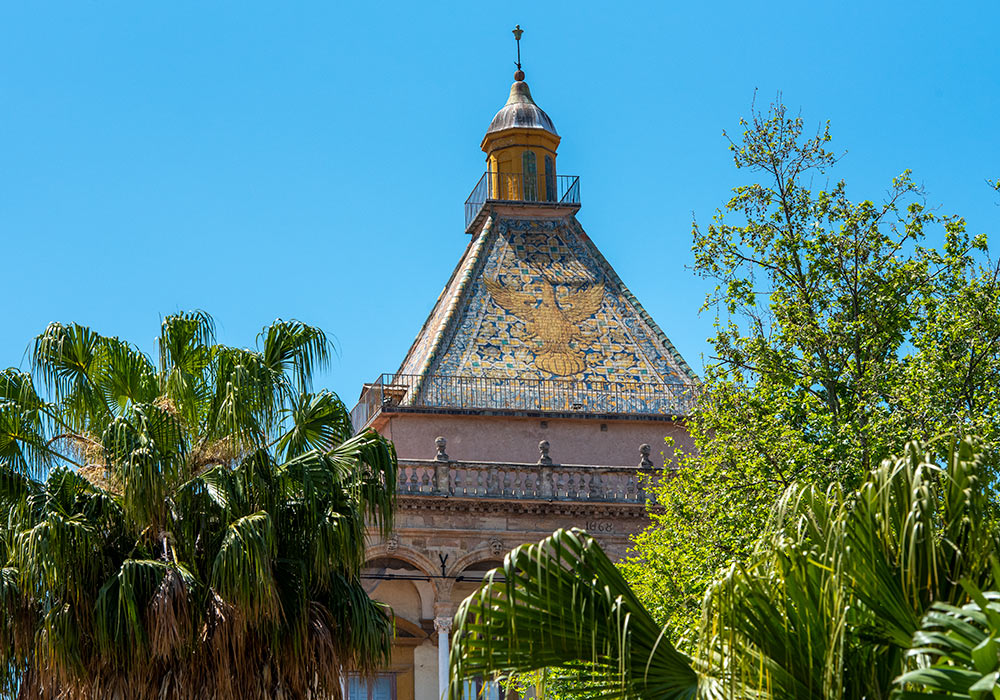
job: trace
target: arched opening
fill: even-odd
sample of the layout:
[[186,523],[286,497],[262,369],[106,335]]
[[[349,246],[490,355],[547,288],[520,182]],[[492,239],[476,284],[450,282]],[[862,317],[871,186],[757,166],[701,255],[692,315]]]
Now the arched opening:
[[400,549],[391,553],[384,552],[368,560],[361,573],[365,589],[372,598],[390,606],[393,612],[395,633],[390,664],[372,678],[350,677],[347,689],[347,700],[413,700],[417,695],[417,670],[426,667],[428,659],[434,660],[435,652],[430,636],[435,596],[431,576],[413,561],[407,561],[408,555]]
[[523,201],[537,201],[537,169],[536,156],[534,152],[529,150],[525,150],[522,155]]
[[[470,564],[464,568],[456,576],[452,591],[453,599],[457,601],[463,600],[477,590],[488,572],[503,565],[500,559],[485,559]],[[497,576],[494,580],[503,580],[502,576]]]
[[397,618],[402,618],[419,625],[421,620],[432,616],[433,604],[433,589],[430,576],[415,565],[401,558],[389,556],[382,556],[370,560],[363,569],[361,575],[364,586],[370,596],[391,606]]

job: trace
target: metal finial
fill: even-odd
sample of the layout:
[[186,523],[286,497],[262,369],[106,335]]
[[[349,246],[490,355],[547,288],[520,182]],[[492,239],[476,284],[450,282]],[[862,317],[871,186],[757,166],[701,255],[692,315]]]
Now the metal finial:
[[521,66],[520,51],[520,42],[523,31],[518,24],[512,31],[516,40],[517,52],[517,58],[516,63],[517,71],[515,75],[515,80],[523,80],[524,76]]

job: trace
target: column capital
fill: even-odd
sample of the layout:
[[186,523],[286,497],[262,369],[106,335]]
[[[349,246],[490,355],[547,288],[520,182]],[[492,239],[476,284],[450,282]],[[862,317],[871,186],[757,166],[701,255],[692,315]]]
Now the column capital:
[[443,633],[447,634],[451,632],[453,618],[449,616],[437,616],[433,619],[435,630],[439,633]]

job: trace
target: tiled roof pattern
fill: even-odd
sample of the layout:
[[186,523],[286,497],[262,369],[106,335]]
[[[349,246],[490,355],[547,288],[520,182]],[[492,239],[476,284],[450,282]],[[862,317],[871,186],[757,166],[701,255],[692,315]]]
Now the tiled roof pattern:
[[684,384],[698,381],[689,366],[623,283],[572,215],[563,219],[500,218],[490,217],[467,249],[400,368],[404,374],[531,379],[559,379],[648,384]]

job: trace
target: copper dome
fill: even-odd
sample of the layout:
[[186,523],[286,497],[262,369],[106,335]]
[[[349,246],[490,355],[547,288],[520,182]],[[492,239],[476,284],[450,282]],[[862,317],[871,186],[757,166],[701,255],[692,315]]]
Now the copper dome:
[[527,83],[522,80],[518,80],[512,84],[507,102],[501,110],[494,117],[486,133],[489,134],[512,128],[518,128],[541,129],[554,135],[558,135],[552,121],[546,113],[536,105],[532,98]]

